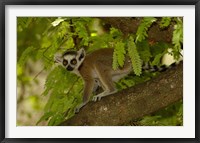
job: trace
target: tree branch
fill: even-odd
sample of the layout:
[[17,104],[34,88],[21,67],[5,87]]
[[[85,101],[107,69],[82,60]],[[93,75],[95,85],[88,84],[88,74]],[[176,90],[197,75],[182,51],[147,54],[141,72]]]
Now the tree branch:
[[91,126],[113,126],[122,125],[127,123],[131,121],[152,113],[173,103],[183,98],[183,64],[182,61],[179,65],[164,72],[157,77],[150,80],[146,82],[127,89],[112,95],[102,98],[101,101],[95,102],[89,102],[86,106],[81,109],[79,113],[61,124],[59,125],[66,126],[84,126],[82,125]]
[[[111,25],[116,28],[120,30],[121,30],[122,34],[123,32],[124,36],[126,36],[131,33],[134,34],[136,34],[139,24],[140,25],[142,18],[138,17],[139,18],[121,17],[101,17],[100,19],[104,21],[107,24]],[[159,20],[151,26],[148,31],[148,35],[147,39],[150,41],[159,42],[164,42],[171,43],[172,36],[174,28],[173,29],[174,25],[175,24],[171,24],[168,28],[162,29],[160,28],[159,24]]]

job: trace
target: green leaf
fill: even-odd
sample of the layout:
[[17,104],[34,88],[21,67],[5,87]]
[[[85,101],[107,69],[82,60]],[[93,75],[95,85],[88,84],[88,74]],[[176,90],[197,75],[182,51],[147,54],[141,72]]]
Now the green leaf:
[[163,55],[164,54],[160,54],[156,55],[156,56],[153,61],[152,63],[153,67],[154,65],[158,66],[160,63],[161,59]]
[[58,125],[64,120],[63,113],[58,113],[54,115],[50,120],[48,124],[48,126],[54,126]]
[[139,42],[136,44],[138,52],[139,52],[140,58],[143,59],[141,60],[145,62],[149,62],[149,61],[152,56],[151,54],[149,45],[147,40],[142,40],[144,41]]
[[50,117],[54,115],[54,113],[52,112],[46,112],[39,120],[36,124],[37,126],[40,122],[44,121],[47,121]]
[[132,79],[125,79],[127,80],[123,79],[122,78],[122,83],[126,84],[128,87],[134,86],[135,85],[135,81]]
[[[81,79],[76,77],[76,75],[72,73],[66,71],[63,67],[59,66],[53,69],[49,74],[46,79],[45,88],[43,95],[49,95],[49,98],[47,103],[46,104],[44,109],[45,113],[52,112],[53,112],[53,116],[52,114],[50,121],[49,119],[49,125],[55,125],[60,122],[62,120],[70,118],[75,113],[71,111],[73,110],[74,112],[74,108],[80,103],[82,98],[81,97],[82,93],[83,83]],[[59,114],[63,114],[64,117],[61,118]],[[65,114],[66,110],[67,112],[69,109],[69,112]]]
[[17,17],[17,23],[18,27],[21,26],[22,30],[25,28],[27,28],[35,18],[33,17]]
[[57,18],[56,20],[51,23],[54,27],[58,25],[66,19],[61,18]]
[[113,61],[112,66],[114,70],[117,70],[119,66],[118,62],[117,53],[114,49],[113,57]]
[[137,50],[136,44],[135,44],[133,39],[130,35],[130,37],[128,41],[128,52],[129,56],[131,59],[132,64],[134,73],[139,76],[142,72],[142,64],[139,54]]
[[110,28],[110,33],[114,39],[118,38],[122,38],[120,37],[123,35],[121,31],[120,30],[113,27]]
[[84,46],[88,46],[89,42],[89,40],[90,32],[89,34],[87,29],[88,27],[88,22],[90,22],[94,19],[88,18],[73,18],[72,20],[74,28],[75,28],[75,33],[78,37],[82,39],[80,44]]
[[157,43],[151,46],[150,45],[150,50],[152,57],[154,57],[159,54],[165,54],[167,51],[167,49],[172,47],[174,45],[163,42],[157,42]]
[[136,41],[134,42],[138,43],[136,42],[141,42],[143,40],[147,37],[148,37],[148,34],[147,33],[149,28],[152,24],[153,23],[157,20],[156,18],[152,17],[144,17],[142,21],[141,22],[141,23],[138,28],[136,34]]
[[32,54],[33,54],[35,50],[34,51],[34,47],[30,46],[31,47],[27,47],[24,51],[19,59],[18,63],[20,67],[21,66],[25,66],[24,65],[28,60]]
[[163,17],[161,20],[160,24],[160,28],[165,28],[169,26],[171,22],[171,18],[169,17]]
[[174,24],[174,29],[173,33],[172,42],[174,46],[173,50],[174,56],[174,57],[177,61],[180,57],[181,45],[183,42],[183,23],[181,18],[175,18],[176,22],[175,26]]
[[116,69],[118,68],[118,64],[120,67],[123,67],[125,59],[126,50],[125,49],[125,44],[122,42],[117,42],[114,49],[113,64],[113,68]]

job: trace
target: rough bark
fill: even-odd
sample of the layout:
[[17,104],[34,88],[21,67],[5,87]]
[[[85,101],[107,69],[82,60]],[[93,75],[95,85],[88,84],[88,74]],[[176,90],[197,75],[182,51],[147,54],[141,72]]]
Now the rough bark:
[[[120,30],[124,34],[125,38],[128,34],[136,34],[139,25],[140,25],[142,18],[138,17],[139,18],[121,17],[104,17],[99,19],[103,20],[102,21],[109,25],[111,25],[116,28]],[[160,20],[159,20],[151,26],[148,31],[148,36],[147,38],[149,42],[164,42],[171,43],[172,36],[173,32],[173,26],[175,25],[171,24],[168,28],[162,29],[160,28],[159,24]]]
[[152,80],[146,82],[127,89],[112,95],[103,98],[97,102],[90,102],[84,107],[80,111],[80,112],[70,119],[66,121],[61,124],[63,126],[117,126],[125,124],[131,121],[152,113],[182,99],[183,97],[183,63],[181,62],[180,64],[164,72],[155,78],[151,79]]

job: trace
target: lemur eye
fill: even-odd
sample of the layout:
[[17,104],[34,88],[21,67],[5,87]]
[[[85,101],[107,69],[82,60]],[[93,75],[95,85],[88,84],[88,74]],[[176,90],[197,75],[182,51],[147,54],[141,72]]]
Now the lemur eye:
[[63,64],[65,67],[68,63],[68,61],[67,60],[63,60]]
[[74,65],[77,63],[76,59],[73,59],[70,63]]

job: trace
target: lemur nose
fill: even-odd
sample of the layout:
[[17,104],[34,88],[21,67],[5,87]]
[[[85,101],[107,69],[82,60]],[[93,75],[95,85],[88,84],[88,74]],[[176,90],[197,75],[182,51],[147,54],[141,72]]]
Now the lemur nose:
[[67,69],[68,71],[72,71],[74,69],[70,66],[68,66]]

